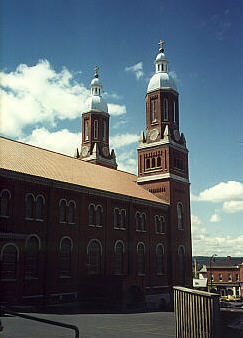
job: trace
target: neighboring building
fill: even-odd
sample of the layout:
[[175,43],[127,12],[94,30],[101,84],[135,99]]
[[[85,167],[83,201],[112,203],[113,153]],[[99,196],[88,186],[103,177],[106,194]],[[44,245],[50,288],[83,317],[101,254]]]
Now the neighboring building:
[[190,209],[188,167],[188,153],[184,136],[179,131],[179,115],[178,92],[168,72],[168,62],[161,47],[155,61],[156,70],[149,83],[146,99],[146,135],[142,133],[138,150],[138,176],[117,170],[115,153],[109,149],[109,117],[107,105],[102,97],[102,85],[99,79],[97,69],[91,84],[91,93],[88,110],[82,114],[82,145],[81,152],[77,151],[74,158],[7,139],[1,138],[0,196],[1,200],[0,221],[0,298],[2,302],[10,304],[51,304],[76,301],[100,302],[127,307],[137,306],[145,300],[149,306],[154,307],[170,302],[173,285],[192,286]]
[[223,296],[243,297],[243,258],[232,258],[229,256],[224,259],[225,260],[216,258],[207,264],[206,276],[208,280],[208,291],[219,293],[222,297]]

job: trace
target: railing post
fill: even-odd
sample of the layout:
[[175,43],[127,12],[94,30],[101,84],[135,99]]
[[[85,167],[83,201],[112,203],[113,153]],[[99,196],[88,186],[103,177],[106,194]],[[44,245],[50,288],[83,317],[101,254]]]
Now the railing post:
[[207,292],[194,290],[186,288],[180,287],[174,287],[174,299],[176,322],[176,338],[220,338],[220,318],[219,299],[219,295]]

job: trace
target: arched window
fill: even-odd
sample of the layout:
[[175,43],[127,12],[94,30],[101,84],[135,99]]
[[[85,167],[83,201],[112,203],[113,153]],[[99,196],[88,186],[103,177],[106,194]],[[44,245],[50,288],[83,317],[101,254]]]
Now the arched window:
[[115,250],[114,259],[114,274],[119,275],[123,274],[123,265],[124,245],[122,241],[117,241],[115,245],[114,252]]
[[100,274],[101,272],[101,260],[102,250],[100,242],[97,240],[91,240],[88,245],[87,251],[88,255],[88,273],[91,274]]
[[156,162],[154,156],[152,159],[152,168],[156,167]]
[[161,232],[164,233],[165,233],[165,217],[162,216],[161,219]]
[[68,223],[70,224],[74,224],[75,222],[75,213],[76,205],[74,201],[69,201],[68,206]]
[[144,275],[145,273],[145,247],[143,243],[138,243],[137,248],[137,257],[138,271],[138,275]]
[[65,237],[61,239],[60,246],[60,264],[59,273],[61,277],[69,277],[72,275],[71,270],[71,266],[72,250],[73,244],[71,239],[67,237]]
[[148,157],[146,160],[146,169],[149,169],[150,167],[150,159]]
[[126,210],[124,209],[121,210],[121,216],[120,214],[121,220],[121,228],[124,229],[126,228]]
[[157,167],[160,167],[161,165],[161,158],[162,157],[158,156],[157,161]]
[[99,204],[96,209],[96,226],[101,227],[102,225],[102,208]]
[[136,217],[136,229],[137,231],[141,231],[142,230],[141,227],[141,217],[139,212],[136,212],[135,219]]
[[43,196],[42,195],[38,195],[36,199],[36,219],[39,220],[43,220],[44,214],[44,205],[45,201]]
[[60,199],[59,206],[59,219],[60,223],[66,223],[67,215],[67,205],[66,200],[62,199],[61,201]]
[[141,229],[142,231],[146,231],[146,214],[144,213],[142,213],[141,218]]
[[34,217],[34,196],[31,194],[27,194],[25,200],[26,214],[26,218],[29,219],[33,219]]
[[162,244],[158,244],[156,248],[156,256],[157,274],[163,274],[164,272],[164,248]]
[[89,207],[89,225],[95,225],[95,206],[92,204],[90,204]]
[[9,215],[9,207],[11,196],[10,192],[8,190],[4,189],[3,191],[2,189],[0,196],[1,200],[0,207],[0,216],[4,217],[8,217]]
[[179,279],[178,281],[179,285],[184,286],[185,284],[185,250],[183,246],[180,246],[178,250],[178,267]]
[[164,115],[163,113],[164,117],[164,121],[168,121],[168,100],[166,97],[163,102],[163,109]]
[[114,210],[114,227],[116,228],[120,228],[120,215],[119,210],[120,209],[116,208]]
[[27,239],[26,243],[25,256],[24,268],[25,278],[27,279],[38,278],[39,276],[39,251],[40,245],[39,240],[36,236],[32,236]]
[[17,247],[13,244],[7,244],[2,248],[1,257],[1,272],[0,277],[2,280],[5,279],[16,280],[17,278],[17,268],[18,252]]
[[181,202],[180,201],[177,205],[177,215],[178,221],[177,226],[178,224],[178,229],[182,230],[184,228],[183,219],[183,206]]

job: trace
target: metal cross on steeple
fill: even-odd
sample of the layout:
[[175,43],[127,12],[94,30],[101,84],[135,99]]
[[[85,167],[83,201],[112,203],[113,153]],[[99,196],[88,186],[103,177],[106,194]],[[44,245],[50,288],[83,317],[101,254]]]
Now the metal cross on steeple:
[[158,44],[159,44],[160,48],[158,49],[163,52],[164,51],[163,44],[166,42],[161,40],[160,40]]
[[98,75],[99,67],[97,66],[94,67],[95,73],[95,77],[99,78],[98,77]]

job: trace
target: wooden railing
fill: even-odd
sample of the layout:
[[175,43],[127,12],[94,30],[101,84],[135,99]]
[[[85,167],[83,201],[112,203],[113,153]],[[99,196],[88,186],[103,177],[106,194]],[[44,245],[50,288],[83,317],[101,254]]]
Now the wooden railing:
[[176,338],[220,338],[220,316],[219,299],[219,295],[202,291],[199,291],[181,287],[174,287],[174,303],[176,322]]

